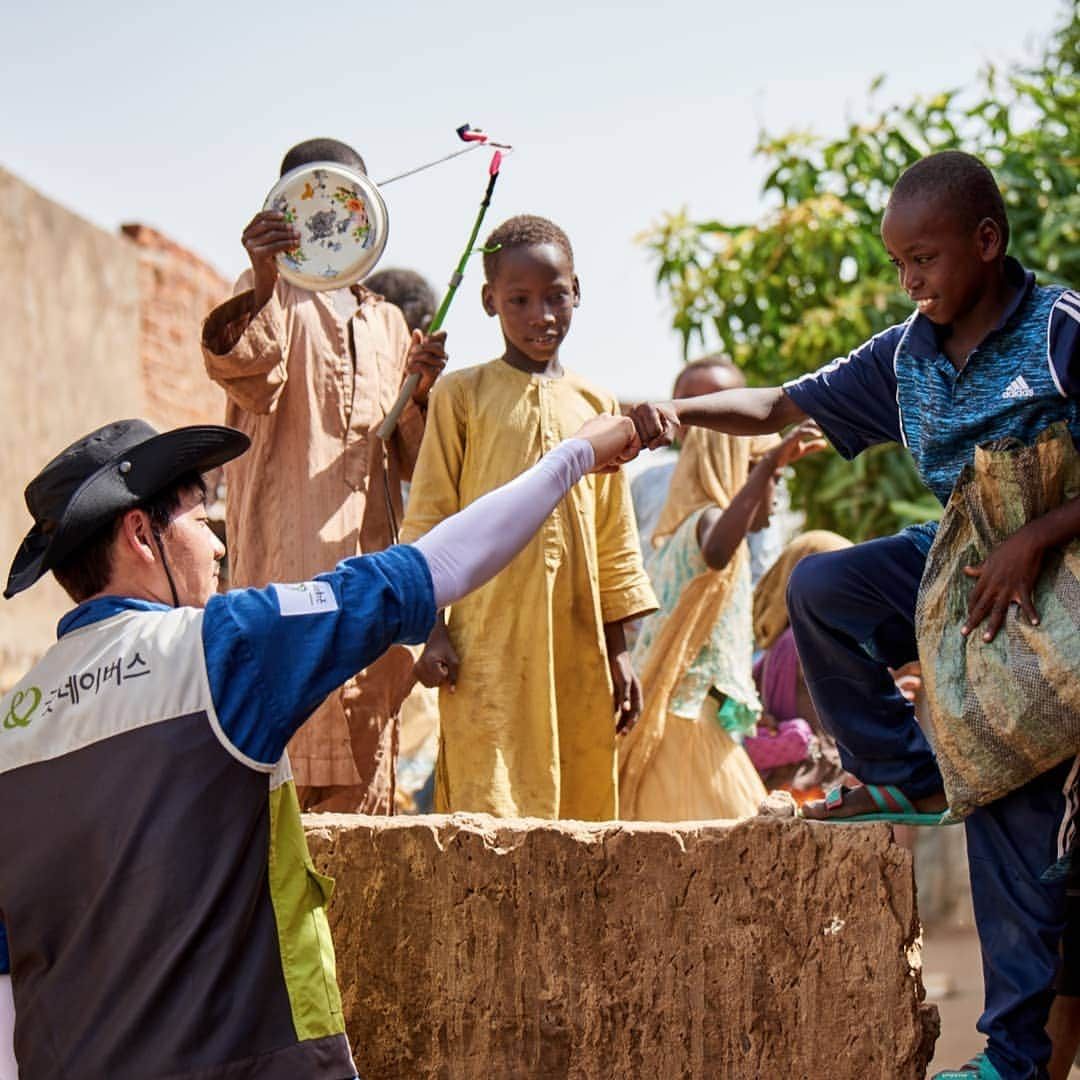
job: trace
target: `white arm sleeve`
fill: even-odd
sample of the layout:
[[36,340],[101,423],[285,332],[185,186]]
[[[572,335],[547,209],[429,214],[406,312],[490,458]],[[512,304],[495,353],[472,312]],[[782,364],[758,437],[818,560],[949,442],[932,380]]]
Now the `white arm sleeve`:
[[0,975],[0,1080],[18,1080],[18,1068],[14,1054],[14,1035],[15,1013],[11,975]]
[[496,575],[520,552],[574,484],[594,466],[595,458],[591,444],[586,439],[572,438],[563,442],[514,480],[486,494],[457,513],[442,521],[413,545],[424,555],[432,576],[436,607],[442,608],[458,600]]

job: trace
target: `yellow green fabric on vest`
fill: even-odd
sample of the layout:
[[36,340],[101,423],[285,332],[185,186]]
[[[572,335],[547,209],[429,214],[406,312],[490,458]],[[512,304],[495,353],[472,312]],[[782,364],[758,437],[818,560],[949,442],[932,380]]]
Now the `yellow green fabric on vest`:
[[344,1033],[345,1027],[342,1006],[336,978],[335,957],[325,908],[333,889],[333,879],[317,872],[311,860],[303,830],[294,782],[290,781],[270,791],[269,887],[278,930],[282,967],[298,1039],[303,1040]]

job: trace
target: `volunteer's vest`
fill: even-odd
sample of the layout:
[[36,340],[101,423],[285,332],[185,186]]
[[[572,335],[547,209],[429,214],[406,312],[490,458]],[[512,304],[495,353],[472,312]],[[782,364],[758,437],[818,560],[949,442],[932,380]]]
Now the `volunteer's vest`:
[[201,640],[202,612],[190,608],[159,612],[126,612],[66,634],[0,704],[0,915],[8,934],[16,1009],[16,1051],[22,1079],[148,1080],[196,1076],[201,1080],[341,1080],[356,1073],[346,1038],[324,905],[332,883],[313,870],[286,758],[274,770],[245,758],[223,735],[214,712]]
[[1049,355],[1048,338],[1052,308],[1066,290],[1061,287],[1033,287],[1003,328],[993,331],[972,353],[963,368],[958,372],[926,331],[927,321],[912,318],[898,346],[894,360],[902,435],[924,482],[942,503],[946,503],[962,467],[973,460],[974,447],[1008,435],[1028,444],[1053,421],[1064,420],[1080,446],[1080,403],[1063,393]]

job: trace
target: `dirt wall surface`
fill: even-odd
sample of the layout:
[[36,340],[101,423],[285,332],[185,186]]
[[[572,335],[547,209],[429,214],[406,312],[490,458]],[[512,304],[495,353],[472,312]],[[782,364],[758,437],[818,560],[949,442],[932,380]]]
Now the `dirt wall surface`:
[[[0,167],[0,383],[6,416],[0,430],[0,572],[4,583],[15,551],[32,523],[23,500],[23,488],[38,469],[67,444],[96,427],[115,419],[142,416],[160,429],[190,423],[220,423],[224,413],[224,394],[206,377],[198,344],[201,322],[208,310],[231,291],[229,283],[199,258],[150,228],[125,225],[124,235],[112,235],[63,208]],[[0,600],[0,690],[12,685],[55,639],[56,622],[71,604],[50,577],[11,601]]]
[[[138,261],[135,247],[123,238],[110,235],[49,200],[7,172],[0,170],[0,367],[0,400],[4,401],[5,421],[0,427],[0,571],[5,584],[10,563],[21,540],[32,523],[23,500],[24,485],[49,458],[78,436],[114,418],[139,415],[144,400],[137,366],[139,326]],[[55,638],[56,620],[69,605],[51,578],[11,601],[0,600],[0,686],[9,685]]]
[[805,822],[766,821],[669,825],[524,822],[468,816],[379,819],[345,815],[315,815],[305,818],[314,865],[338,880],[329,911],[348,1026],[360,1072],[366,1080],[397,1078],[695,1078],[834,1077],[838,1080],[922,1080],[937,1030],[936,1008],[923,1005],[911,860],[883,826],[837,828]]

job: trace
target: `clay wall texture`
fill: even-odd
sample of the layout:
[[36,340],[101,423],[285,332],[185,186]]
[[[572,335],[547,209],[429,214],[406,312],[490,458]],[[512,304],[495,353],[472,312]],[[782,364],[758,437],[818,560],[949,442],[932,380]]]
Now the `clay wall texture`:
[[[228,283],[200,260],[160,234],[140,226],[126,227],[127,235],[111,235],[41,195],[7,171],[0,169],[0,397],[5,407],[0,433],[0,576],[5,582],[11,559],[31,523],[22,495],[26,482],[54,454],[81,435],[111,420],[142,415],[158,428],[198,422],[220,422],[224,411],[223,395],[205,376],[198,344],[199,326],[207,310],[230,290]],[[0,600],[0,690],[12,684],[55,638],[56,621],[71,604],[50,577],[11,601]]]
[[138,260],[140,344],[138,362],[142,381],[145,418],[159,428],[202,423],[221,423],[225,409],[225,393],[206,376],[199,344],[200,327],[208,312],[231,293],[230,283],[205,262],[167,237],[146,225],[131,224],[122,226],[122,234],[136,245]]
[[937,1030],[936,1009],[923,1005],[911,856],[893,843],[887,826],[832,828],[804,822],[755,821],[688,825],[540,823],[463,816],[381,819],[321,814],[306,819],[314,866],[338,879],[329,911],[349,1032],[361,1075],[371,1080],[505,1078],[693,1078],[834,1077],[840,1080],[922,1080]]

